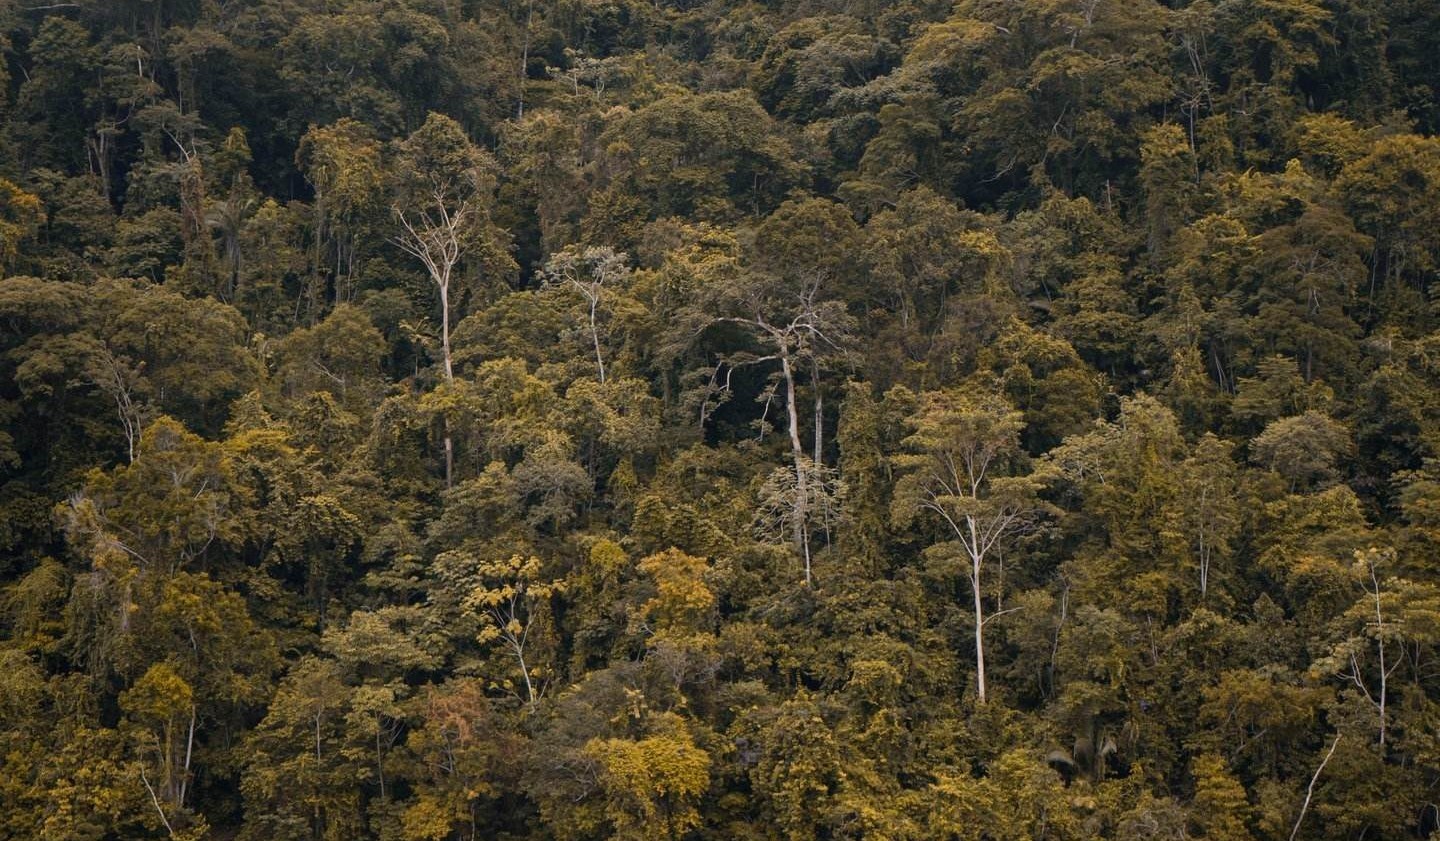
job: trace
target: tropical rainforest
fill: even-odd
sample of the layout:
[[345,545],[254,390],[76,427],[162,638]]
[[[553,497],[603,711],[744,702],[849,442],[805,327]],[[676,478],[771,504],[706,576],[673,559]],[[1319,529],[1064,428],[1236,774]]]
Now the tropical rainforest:
[[0,21],[0,838],[66,841],[899,841],[1395,839],[1432,837],[1440,821],[1440,3],[1405,0],[2,0]]

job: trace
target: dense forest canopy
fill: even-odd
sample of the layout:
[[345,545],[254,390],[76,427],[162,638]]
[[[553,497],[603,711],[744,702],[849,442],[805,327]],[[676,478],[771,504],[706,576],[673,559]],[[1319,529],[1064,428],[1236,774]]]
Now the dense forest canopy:
[[1440,3],[1419,0],[0,0],[0,839],[248,841],[942,841],[966,839],[1394,839],[1430,837],[1440,824]]

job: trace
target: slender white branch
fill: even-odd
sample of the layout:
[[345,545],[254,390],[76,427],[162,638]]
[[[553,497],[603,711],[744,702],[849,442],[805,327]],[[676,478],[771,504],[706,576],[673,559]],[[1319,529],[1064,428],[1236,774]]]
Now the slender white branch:
[[1341,736],[1338,732],[1327,753],[1313,775],[1308,785],[1305,799],[1296,822],[1289,837],[1289,841],[1294,841],[1309,807],[1313,794],[1314,789],[1320,775],[1333,754]]
[[168,833],[172,838],[175,837],[175,832],[166,815],[153,788],[149,782],[143,766],[140,768],[142,781],[162,822]]

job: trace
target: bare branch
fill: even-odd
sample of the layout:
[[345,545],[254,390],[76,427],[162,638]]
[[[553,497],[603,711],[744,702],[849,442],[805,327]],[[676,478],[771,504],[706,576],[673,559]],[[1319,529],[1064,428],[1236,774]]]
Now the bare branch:
[[1308,785],[1305,799],[1300,813],[1289,837],[1289,841],[1294,841],[1310,804],[1315,786],[1321,773],[1330,759],[1338,745],[1341,736],[1338,732],[1327,753],[1313,775]]

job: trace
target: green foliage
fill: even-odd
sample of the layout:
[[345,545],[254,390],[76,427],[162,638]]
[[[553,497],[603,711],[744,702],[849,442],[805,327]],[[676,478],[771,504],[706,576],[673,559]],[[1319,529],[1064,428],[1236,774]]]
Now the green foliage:
[[657,735],[634,741],[622,739],[598,739],[588,742],[583,752],[597,764],[600,790],[606,801],[604,814],[611,827],[613,838],[637,841],[675,841],[699,825],[701,820],[695,804],[709,786],[709,756],[682,733],[674,735]]
[[1426,0],[905,0],[889,3],[680,0],[115,0],[0,5],[0,839],[316,841],[928,841],[932,839],[1401,839],[1434,835],[1440,766],[1440,386],[1439,13]]

